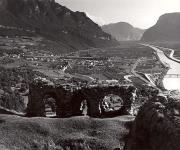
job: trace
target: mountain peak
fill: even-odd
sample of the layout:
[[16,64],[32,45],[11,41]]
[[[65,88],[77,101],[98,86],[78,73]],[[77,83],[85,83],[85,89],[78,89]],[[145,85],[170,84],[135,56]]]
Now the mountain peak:
[[142,38],[143,41],[171,41],[176,40],[174,41],[180,40],[180,13],[178,12],[176,13],[168,13],[161,16],[159,18],[156,24],[152,27],[148,29],[147,29]]
[[134,28],[131,24],[124,22],[116,22],[118,23],[113,23],[106,25],[102,26],[103,31],[104,31],[112,35],[116,40],[121,41],[128,41],[132,40],[132,41],[136,40],[140,40],[142,35],[144,31],[144,30],[136,28]]

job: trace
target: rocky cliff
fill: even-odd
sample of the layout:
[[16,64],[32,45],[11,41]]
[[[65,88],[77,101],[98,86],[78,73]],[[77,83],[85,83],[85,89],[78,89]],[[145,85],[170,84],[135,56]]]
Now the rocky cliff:
[[172,98],[167,99],[160,97],[162,98],[153,99],[153,101],[149,102],[148,102],[142,107],[137,116],[131,130],[128,141],[126,144],[125,150],[179,150],[180,148],[180,143],[179,145],[180,137],[180,101]]
[[57,3],[53,0],[0,0],[0,35],[10,36],[28,35],[32,36],[37,35],[53,40],[57,41],[63,45],[66,45],[67,49],[82,49],[92,47],[111,46],[117,42],[111,40],[111,36],[108,34],[103,32],[99,26],[91,20],[82,12],[74,12],[63,6]]
[[133,41],[140,40],[144,32],[144,30],[142,29],[136,28],[129,24],[124,22],[117,22],[119,23],[114,23],[102,26],[103,31],[112,35],[116,40],[121,41]]
[[179,41],[180,39],[180,13],[168,13],[170,14],[166,14],[162,15],[154,26],[146,30],[144,34],[143,33],[142,41]]

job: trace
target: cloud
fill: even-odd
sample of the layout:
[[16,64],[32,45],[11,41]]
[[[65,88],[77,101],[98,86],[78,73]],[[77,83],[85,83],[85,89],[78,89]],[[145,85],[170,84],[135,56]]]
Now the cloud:
[[88,17],[93,21],[96,23],[101,26],[107,23],[100,17],[93,16],[86,12],[87,17]]

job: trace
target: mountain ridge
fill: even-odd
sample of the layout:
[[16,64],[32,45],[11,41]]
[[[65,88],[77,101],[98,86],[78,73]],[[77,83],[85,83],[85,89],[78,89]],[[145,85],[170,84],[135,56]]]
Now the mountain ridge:
[[[24,31],[32,31],[30,35],[38,35],[58,41],[67,46],[68,49],[86,49],[92,47],[111,46],[118,43],[112,40],[109,34],[103,32],[101,28],[89,18],[87,17],[85,13],[76,11],[74,12],[64,6],[62,6],[54,0],[1,0],[0,5],[0,25],[4,27],[11,27],[19,29],[18,33],[15,31],[14,35],[23,34],[28,34]],[[0,27],[0,35],[10,35],[13,37],[13,32],[8,29],[6,31]]]
[[133,41],[140,40],[142,35],[144,31],[145,30],[134,27],[130,24],[125,22],[118,22],[116,23],[112,23],[105,25],[102,26],[103,31],[112,35],[116,40],[121,41]]
[[167,13],[160,16],[156,24],[150,28],[146,30],[142,37],[141,41],[180,41],[180,12],[177,12],[173,13]]

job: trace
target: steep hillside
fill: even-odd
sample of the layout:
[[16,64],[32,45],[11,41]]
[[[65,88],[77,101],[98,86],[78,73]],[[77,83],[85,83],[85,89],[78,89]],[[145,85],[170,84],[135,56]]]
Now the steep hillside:
[[180,13],[168,13],[170,14],[166,14],[162,15],[154,26],[148,29],[147,29],[142,38],[142,41],[180,41]]
[[16,36],[23,35],[34,36],[39,35],[58,42],[61,43],[62,47],[68,49],[82,49],[92,47],[111,46],[117,42],[111,40],[111,36],[103,32],[100,27],[87,17],[85,13],[79,12],[74,12],[63,6],[57,3],[53,0],[0,0],[0,36]]
[[129,24],[124,22],[118,22],[120,23],[115,23],[102,26],[103,31],[108,33],[112,35],[116,40],[121,41],[128,41],[132,40],[130,41],[140,40],[144,32],[144,30],[137,28],[136,28]]
[[177,97],[167,99],[160,97],[157,99],[153,99],[153,101],[151,101],[147,102],[144,106],[142,106],[134,122],[128,138],[128,142],[126,143],[125,150],[179,150],[180,148],[179,142],[180,140],[180,99]]

